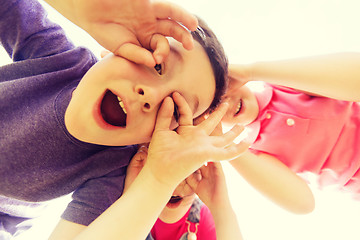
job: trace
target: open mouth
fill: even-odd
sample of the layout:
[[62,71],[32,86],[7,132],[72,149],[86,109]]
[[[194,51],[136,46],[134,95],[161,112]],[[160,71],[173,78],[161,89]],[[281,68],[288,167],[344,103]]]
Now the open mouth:
[[240,112],[242,108],[242,101],[241,98],[236,108],[236,110],[234,116],[238,115]]
[[169,201],[169,203],[176,203],[182,200],[183,198],[179,196],[172,196]]
[[167,204],[167,207],[171,208],[175,208],[179,206],[180,205],[182,200],[183,200],[183,197],[179,196],[171,196],[171,197]]
[[101,103],[100,109],[102,117],[106,123],[114,126],[125,127],[126,125],[127,112],[121,99],[121,98],[116,95],[109,90],[107,90],[105,94]]

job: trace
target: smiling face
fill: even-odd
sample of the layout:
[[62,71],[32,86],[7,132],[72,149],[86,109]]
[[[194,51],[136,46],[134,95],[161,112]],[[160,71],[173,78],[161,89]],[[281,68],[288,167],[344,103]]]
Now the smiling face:
[[[171,48],[170,54],[162,65],[151,68],[131,62],[126,59],[110,54],[102,60],[95,64],[85,75],[74,92],[65,114],[65,124],[70,134],[82,141],[96,144],[114,146],[121,146],[146,142],[150,140],[154,128],[158,110],[164,98],[175,91],[179,93],[185,98],[193,112],[194,118],[198,116],[208,109],[213,100],[215,92],[215,80],[212,68],[207,55],[200,44],[195,41],[195,48],[190,51],[183,49],[180,43],[171,40],[170,44]],[[176,121],[174,116],[172,127],[176,127]]]
[[250,90],[246,85],[242,85],[242,83],[238,83],[237,80],[231,79],[229,85],[228,90],[224,97],[228,98],[229,104],[229,108],[222,120],[222,122],[228,125],[240,124],[245,125],[249,124],[254,121],[257,117],[259,112],[259,108],[257,100],[254,93],[250,91]]

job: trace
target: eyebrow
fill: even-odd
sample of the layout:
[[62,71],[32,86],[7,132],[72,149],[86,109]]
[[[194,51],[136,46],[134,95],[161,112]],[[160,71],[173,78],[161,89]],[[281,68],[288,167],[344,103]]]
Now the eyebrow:
[[174,53],[174,54],[178,61],[179,60],[181,63],[182,65],[184,61],[182,54],[179,52],[179,50],[173,46],[170,46],[170,52]]

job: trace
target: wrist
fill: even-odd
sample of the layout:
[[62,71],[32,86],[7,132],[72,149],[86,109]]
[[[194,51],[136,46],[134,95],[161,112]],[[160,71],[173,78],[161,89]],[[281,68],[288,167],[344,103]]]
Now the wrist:
[[208,206],[208,207],[215,221],[228,221],[229,217],[235,215],[235,211],[234,213],[231,203],[230,205],[230,202],[228,202],[223,204]]
[[148,187],[153,188],[157,191],[170,192],[170,197],[175,187],[176,189],[177,184],[176,182],[168,181],[160,174],[153,171],[150,167],[145,164],[145,165],[138,176],[147,186]]
[[232,207],[229,199],[224,200],[211,203],[206,203],[204,202],[211,212],[211,213],[216,215],[217,214],[222,214],[224,212],[232,211]]

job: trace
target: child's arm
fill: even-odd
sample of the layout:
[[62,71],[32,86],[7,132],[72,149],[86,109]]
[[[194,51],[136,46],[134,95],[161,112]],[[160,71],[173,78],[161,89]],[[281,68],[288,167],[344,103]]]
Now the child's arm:
[[14,62],[29,59],[33,59],[51,55],[66,51],[73,48],[73,44],[67,40],[63,31],[60,26],[48,20],[45,10],[42,8],[41,4],[34,0],[19,1],[13,0],[0,0],[0,46],[3,46],[9,56]]
[[[132,158],[127,168],[125,184],[123,194],[127,191],[135,179],[139,174],[145,163],[147,158],[147,153],[148,151],[147,146],[148,144],[140,146],[137,152]],[[73,223],[69,221],[61,219],[56,227],[56,231],[52,233],[51,239],[72,239],[87,227],[82,225]]]
[[[195,173],[188,178],[187,177],[187,182],[194,191],[209,209],[213,217],[215,223],[216,235],[216,240],[239,240],[243,239],[240,230],[236,215],[232,208],[228,194],[224,174],[220,163],[209,162],[207,166],[203,166]],[[197,173],[201,176],[196,176]]]
[[305,181],[298,176],[280,161],[271,155],[265,154],[259,154],[257,155],[247,151],[236,159],[230,162],[237,171],[243,177],[255,188],[274,202],[286,209],[292,212],[302,214],[311,212],[314,208],[314,197],[309,187]]
[[[229,146],[242,129],[236,128],[221,136],[208,136],[220,121],[227,109],[227,105],[223,104],[206,120],[197,126],[193,126],[192,113],[184,98],[179,93],[173,93],[172,98],[166,97],[159,111],[155,128],[148,152],[148,157],[145,165],[137,177],[121,198],[117,201],[99,217],[87,227],[62,221],[62,228],[58,226],[50,239],[76,239],[80,240],[103,239],[116,239],[143,240],[147,236],[160,213],[168,201],[177,185],[205,162],[210,159],[217,161],[234,159],[246,149],[247,145],[241,143]],[[174,105],[172,99],[174,100],[180,113],[178,132],[170,130]],[[71,228],[71,233],[66,229]]]
[[[144,64],[153,67],[155,62],[160,64],[167,55],[169,51],[169,44],[164,36],[170,36],[181,42],[186,49],[190,49],[194,46],[191,34],[187,29],[195,30],[197,26],[197,20],[194,16],[178,6],[172,3],[164,2],[157,2],[146,0],[44,0],[48,3],[71,21],[89,33],[102,46],[116,54],[138,63]],[[148,49],[154,50],[153,55]]]
[[279,61],[258,62],[250,65],[232,65],[229,69],[230,74],[233,78],[241,80],[245,82],[250,81],[264,81],[273,84],[281,85],[294,88],[303,91],[341,100],[356,101],[360,101],[360,53],[339,53],[320,56],[287,60]]

